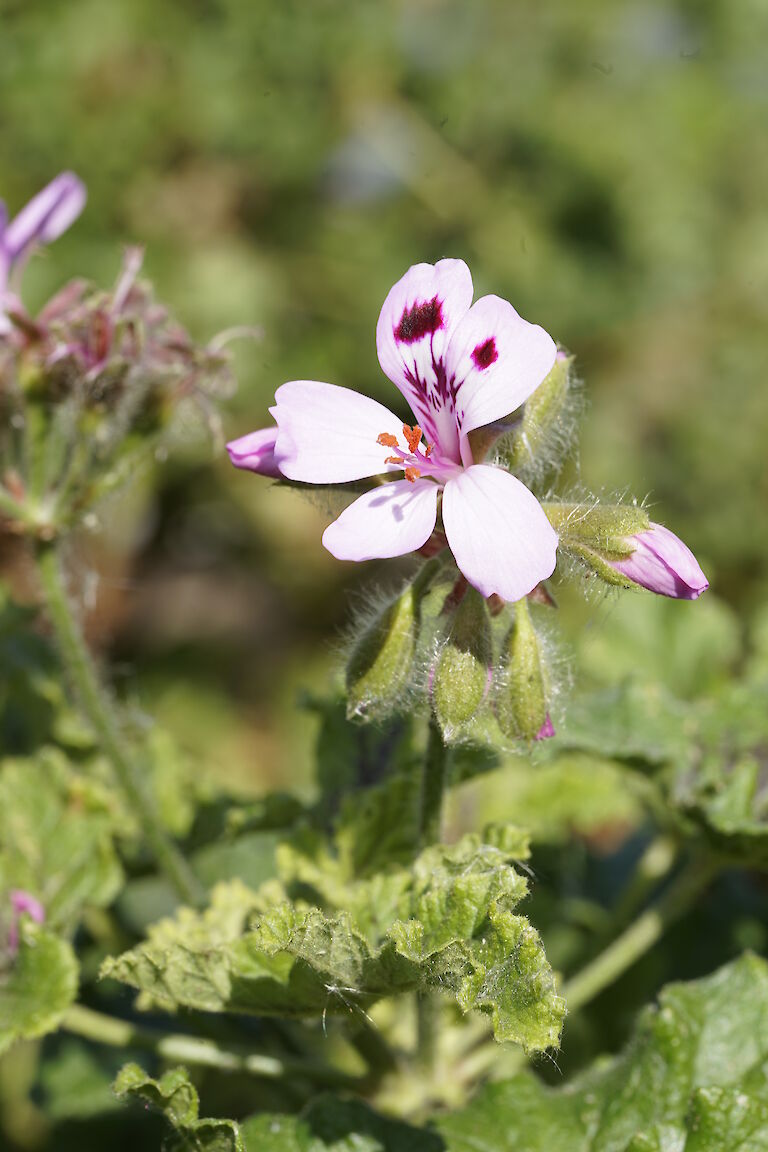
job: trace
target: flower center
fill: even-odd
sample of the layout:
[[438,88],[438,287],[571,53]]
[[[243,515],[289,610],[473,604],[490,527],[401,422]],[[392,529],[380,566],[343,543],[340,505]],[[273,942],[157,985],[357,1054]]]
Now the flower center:
[[390,433],[382,432],[377,438],[377,442],[384,447],[394,449],[396,454],[385,457],[385,462],[403,466],[406,480],[413,483],[420,477],[425,467],[429,468],[429,459],[433,450],[433,446],[427,443],[423,451],[420,448],[422,436],[421,428],[417,425],[411,426],[403,424],[403,434],[409,451],[406,451],[399,446],[397,437]]

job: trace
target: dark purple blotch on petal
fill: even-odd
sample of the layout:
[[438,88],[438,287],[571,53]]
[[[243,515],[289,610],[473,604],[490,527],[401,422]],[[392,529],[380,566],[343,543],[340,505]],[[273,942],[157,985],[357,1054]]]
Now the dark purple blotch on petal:
[[428,334],[433,334],[443,326],[442,307],[442,302],[436,295],[429,301],[415,303],[410,309],[404,308],[400,321],[394,331],[395,339],[401,343],[412,344]]
[[498,353],[494,337],[489,337],[486,341],[476,346],[472,353],[472,359],[477,368],[483,370],[487,368],[498,359]]

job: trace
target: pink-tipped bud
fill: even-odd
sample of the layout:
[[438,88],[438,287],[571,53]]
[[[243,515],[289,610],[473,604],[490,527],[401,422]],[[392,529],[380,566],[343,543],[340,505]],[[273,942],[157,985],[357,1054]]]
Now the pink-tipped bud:
[[281,473],[275,458],[275,448],[278,430],[275,426],[253,432],[228,443],[226,447],[232,463],[235,467],[275,478],[281,478]]
[[549,713],[547,713],[545,720],[538,732],[534,738],[537,741],[551,738],[556,735],[556,731],[552,723],[551,718]]
[[693,553],[676,535],[663,526],[651,522],[649,528],[629,538],[629,542],[634,548],[630,556],[623,559],[610,561],[612,567],[638,585],[660,595],[692,600],[697,598],[710,586]]
[[15,889],[10,892],[10,901],[12,912],[12,918],[7,940],[8,949],[12,957],[16,955],[19,945],[19,918],[23,915],[27,915],[38,924],[42,924],[45,919],[45,912],[41,902],[24,890]]

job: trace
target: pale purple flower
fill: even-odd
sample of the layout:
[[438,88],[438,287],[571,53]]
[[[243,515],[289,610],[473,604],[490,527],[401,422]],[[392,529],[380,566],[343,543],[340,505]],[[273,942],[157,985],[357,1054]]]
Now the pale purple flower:
[[412,428],[375,400],[348,389],[315,381],[292,381],[279,387],[272,413],[279,429],[273,459],[281,474],[294,481],[319,484],[343,483],[400,472],[405,477],[377,486],[357,499],[324,531],[323,544],[336,558],[355,561],[398,556],[422,548],[434,532],[440,496],[444,531],[460,571],[484,597],[496,593],[507,601],[519,600],[553,572],[558,539],[538,501],[518,479],[497,466],[474,462],[468,434],[513,412],[538,388],[555,362],[556,346],[544,329],[524,321],[507,301],[491,295],[472,303],[473,287],[470,272],[463,260],[413,266],[388,294],[377,325],[377,349],[381,368],[407,399],[416,420]]
[[675,535],[662,525],[651,523],[649,529],[630,538],[634,550],[628,558],[617,561],[611,561],[612,567],[639,585],[655,593],[675,598],[696,599],[710,586],[691,550]]
[[17,953],[19,944],[19,918],[25,914],[38,924],[42,924],[46,918],[43,906],[40,901],[24,890],[15,889],[10,891],[10,901],[12,912],[12,917],[7,940],[8,950],[12,956]]
[[238,468],[255,472],[278,479],[281,475],[275,459],[275,448],[277,437],[277,427],[272,427],[253,432],[228,443],[226,447],[232,463]]
[[86,199],[86,190],[81,181],[72,172],[63,172],[35,196],[13,219],[9,221],[5,204],[0,200],[0,331],[4,324],[3,310],[7,305],[15,302],[14,298],[8,291],[9,278],[14,267],[20,267],[33,248],[39,245],[50,243],[66,231],[82,212]]

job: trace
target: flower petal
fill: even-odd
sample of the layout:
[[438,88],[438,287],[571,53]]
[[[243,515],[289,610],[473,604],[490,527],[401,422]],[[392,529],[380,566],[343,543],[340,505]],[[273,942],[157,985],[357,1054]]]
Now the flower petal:
[[551,575],[556,563],[557,537],[538,501],[518,479],[501,469],[488,465],[474,465],[446,483],[441,513],[449,545],[460,571],[485,598],[495,593],[507,601],[515,601],[526,595],[542,580]]
[[405,396],[428,441],[440,446],[442,453],[458,461],[458,437],[452,407],[452,398],[443,367],[446,349],[454,331],[472,303],[473,287],[469,267],[461,260],[445,259],[434,265],[424,263],[415,265],[393,286],[385,300],[377,325],[377,351],[382,370]]
[[238,468],[252,471],[264,475],[277,478],[281,476],[275,457],[275,446],[278,432],[277,427],[273,426],[250,433],[228,443],[226,447],[233,465]]
[[282,474],[292,480],[313,483],[342,483],[397,470],[395,466],[384,463],[389,451],[378,443],[377,438],[382,432],[402,438],[402,422],[390,411],[373,399],[349,389],[316,381],[291,381],[277,389],[275,406],[270,410],[279,427],[275,453],[276,464]]
[[15,260],[33,243],[50,243],[61,235],[81,213],[86,201],[86,190],[82,182],[72,172],[64,172],[58,176],[31,200],[8,225],[4,234],[4,243],[11,258]]
[[639,585],[657,594],[684,599],[697,599],[709,586],[707,579],[690,549],[673,533],[662,525],[651,522],[650,529],[631,538],[636,550],[626,559],[612,562],[612,566]]
[[436,520],[438,485],[429,480],[418,480],[412,483],[405,479],[379,486],[355,500],[324,532],[322,543],[337,559],[358,561],[399,556],[418,549],[424,545],[433,531]]
[[464,434],[508,415],[520,406],[540,385],[554,364],[557,351],[555,343],[545,330],[522,319],[509,302],[491,294],[480,299],[471,307],[454,332],[446,356],[448,380],[454,379],[457,415],[460,428]]

